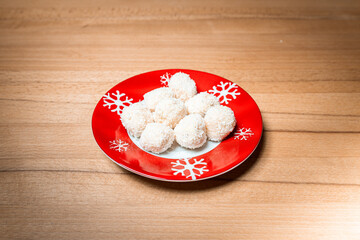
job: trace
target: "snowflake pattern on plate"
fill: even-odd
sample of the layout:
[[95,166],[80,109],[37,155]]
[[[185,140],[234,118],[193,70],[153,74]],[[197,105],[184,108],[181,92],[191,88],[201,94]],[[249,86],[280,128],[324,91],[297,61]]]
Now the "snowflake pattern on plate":
[[161,84],[167,87],[169,83],[171,76],[170,74],[166,72],[164,75],[160,76],[160,80]]
[[119,139],[111,141],[110,142],[110,149],[112,149],[119,152],[123,152],[128,150],[129,144],[124,141],[123,141]]
[[252,137],[254,134],[250,128],[239,128],[234,134],[234,139],[244,140],[248,140],[248,138]]
[[[122,112],[122,109],[126,106],[128,106],[132,104],[133,99],[129,98],[123,93],[121,93],[117,90],[116,89],[116,93],[108,93],[105,95],[103,97],[104,104],[103,105],[104,107],[108,107],[108,109],[111,109],[111,112],[116,112],[119,116]],[[125,99],[123,98],[124,96],[125,98]]]
[[207,91],[217,97],[220,103],[223,103],[228,104],[230,100],[236,99],[236,96],[240,95],[240,92],[238,92],[238,86],[234,83],[232,83],[228,82],[224,83],[221,81],[219,85],[213,86],[213,89]]
[[174,171],[173,175],[181,174],[181,176],[186,176],[186,178],[190,178],[195,181],[197,176],[198,177],[209,171],[206,167],[207,163],[202,159],[198,160],[194,159],[192,163],[190,162],[191,158],[186,158],[182,159],[179,159],[175,162],[171,162],[173,168],[170,169]]

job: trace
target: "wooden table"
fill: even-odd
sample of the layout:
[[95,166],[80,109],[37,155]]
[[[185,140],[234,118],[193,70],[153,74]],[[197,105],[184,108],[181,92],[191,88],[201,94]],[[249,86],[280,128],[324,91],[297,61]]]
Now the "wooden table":
[[[360,1],[173,1],[72,1],[68,0],[59,2],[14,0],[1,2],[0,15],[0,138],[0,239],[287,239],[360,239]],[[253,96],[262,111],[265,131],[259,148],[248,161],[236,169],[215,179],[185,184],[161,182],[137,176],[113,164],[100,150],[93,139],[91,128],[91,115],[97,102],[107,90],[120,81],[142,72],[167,68],[188,68],[211,72],[236,82]]]

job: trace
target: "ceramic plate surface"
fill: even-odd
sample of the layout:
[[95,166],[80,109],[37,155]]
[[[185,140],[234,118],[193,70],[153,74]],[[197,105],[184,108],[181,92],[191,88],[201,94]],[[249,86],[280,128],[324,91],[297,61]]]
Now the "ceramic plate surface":
[[[107,92],[100,100],[95,108],[92,119],[92,126],[93,134],[97,143],[104,153],[113,161],[122,167],[130,171],[143,176],[159,180],[180,182],[202,180],[220,175],[236,167],[248,158],[256,148],[261,138],[263,127],[260,110],[249,94],[236,84],[224,78],[208,73],[199,71],[182,69],[168,69],[149,72],[137,75],[119,83]],[[153,154],[142,149],[137,139],[128,134],[121,122],[120,115],[124,107],[142,100],[144,94],[156,88],[167,86],[169,77],[179,71],[189,74],[196,83],[198,92],[207,92],[216,96],[222,105],[230,107],[234,111],[237,122],[235,129],[226,139],[219,143],[208,141],[202,148],[195,150],[187,150],[175,144],[167,152],[159,154]]]

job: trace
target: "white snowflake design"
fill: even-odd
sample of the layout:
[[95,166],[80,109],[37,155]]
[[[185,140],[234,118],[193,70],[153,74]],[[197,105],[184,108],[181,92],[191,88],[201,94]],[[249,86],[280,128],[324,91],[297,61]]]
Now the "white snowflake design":
[[[107,94],[103,96],[104,105],[102,106],[107,107],[112,110],[110,111],[112,112],[116,112],[119,116],[121,113],[123,108],[132,104],[133,99],[129,98],[123,93],[121,93],[117,90],[116,89],[116,93],[111,93],[113,94],[107,93]],[[125,97],[125,99],[120,99],[123,97]],[[116,108],[111,109],[113,106]],[[113,97],[110,96],[113,95]]]
[[[190,178],[195,181],[197,176],[198,177],[205,173],[206,172],[210,171],[206,168],[207,163],[202,159],[199,160],[193,159],[193,163],[190,163],[190,158],[183,158],[185,159],[180,159],[175,162],[171,162],[173,168],[170,169],[174,171],[174,173],[172,174],[176,175],[180,173],[182,177],[183,176],[186,176],[186,178]],[[175,168],[178,167],[180,168]]]
[[248,138],[252,137],[254,134],[250,128],[239,128],[235,133],[234,139],[244,140],[248,140]]
[[223,103],[228,104],[230,100],[236,99],[236,96],[240,95],[240,92],[238,92],[238,86],[234,83],[232,83],[228,82],[224,83],[221,81],[217,86],[213,86],[213,89],[207,91],[217,97],[220,103]]
[[168,86],[171,76],[169,73],[165,73],[164,75],[160,76],[160,81],[162,85]]
[[110,149],[112,149],[119,152],[123,152],[128,150],[129,144],[124,141],[123,141],[119,139],[111,141],[110,142]]

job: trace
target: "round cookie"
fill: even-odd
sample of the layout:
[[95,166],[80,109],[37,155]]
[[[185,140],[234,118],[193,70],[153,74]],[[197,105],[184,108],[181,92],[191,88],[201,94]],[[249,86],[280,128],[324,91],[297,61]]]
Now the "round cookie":
[[181,72],[178,72],[173,75],[170,79],[169,83],[169,87],[173,92],[175,97],[183,101],[185,101],[193,96],[197,93],[196,85],[194,81],[191,79],[189,75]]
[[171,89],[166,87],[161,87],[163,88],[158,88],[144,94],[144,101],[147,107],[152,111],[154,111],[156,107],[156,106],[161,100],[174,97],[174,95]]
[[123,125],[130,134],[135,137],[139,138],[141,135],[147,124],[153,122],[153,118],[151,113],[149,109],[147,109],[145,105],[142,101],[133,104],[124,108],[120,116]]
[[169,126],[169,127],[174,128],[182,118],[186,116],[187,112],[184,103],[178,99],[172,98],[168,98],[170,99],[165,99],[160,101],[157,105],[153,114],[154,120],[155,122],[162,123]]
[[174,141],[175,137],[174,132],[169,126],[159,123],[149,123],[146,127],[144,131],[142,133],[140,139],[140,145],[146,150],[155,153],[160,153],[164,152],[168,149],[170,148]]
[[220,105],[220,104],[217,98],[213,95],[206,92],[202,92],[198,94],[187,100],[185,104],[188,112],[189,112],[189,114],[197,113],[204,117],[208,109],[212,106]]
[[229,107],[218,105],[220,106],[216,106],[210,107],[205,116],[204,120],[205,120],[207,135],[210,140],[215,141],[220,141],[222,140],[232,132],[236,124],[236,120],[234,114],[234,113]]
[[181,120],[175,128],[174,130],[177,143],[183,147],[191,149],[195,149],[200,147],[204,145],[207,139],[206,132],[205,122],[203,118],[202,118],[200,114],[190,114]]

